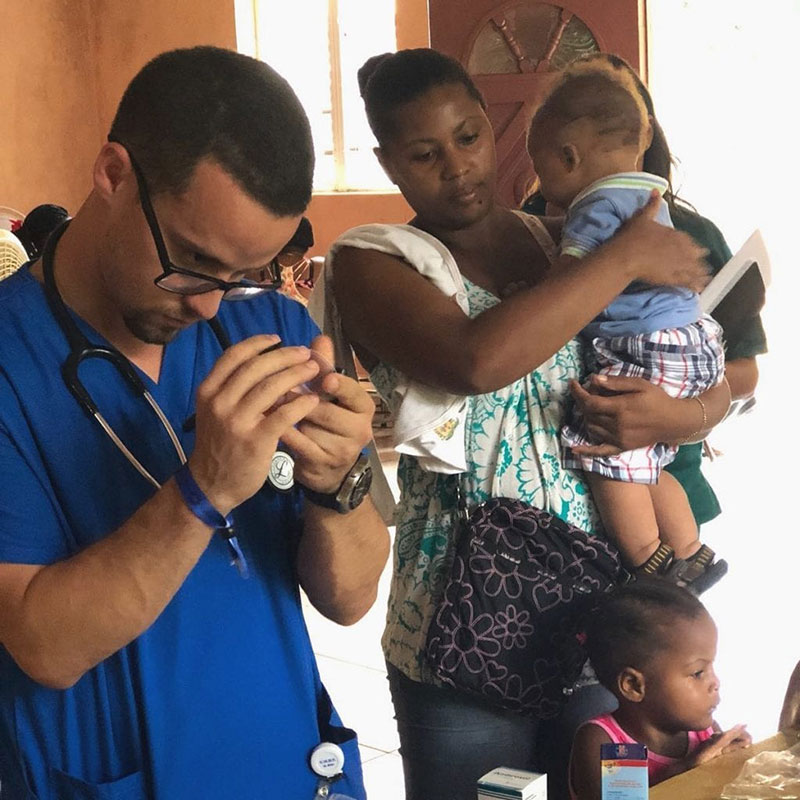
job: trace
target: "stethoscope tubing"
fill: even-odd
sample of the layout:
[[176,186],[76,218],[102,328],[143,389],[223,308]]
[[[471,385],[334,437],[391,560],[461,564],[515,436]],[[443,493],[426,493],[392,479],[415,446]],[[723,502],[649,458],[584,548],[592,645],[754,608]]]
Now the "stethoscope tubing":
[[[133,467],[150,483],[157,489],[162,488],[160,484],[125,444],[101,413],[80,379],[78,372],[80,364],[92,358],[100,358],[108,362],[115,368],[131,391],[145,400],[155,414],[171,442],[182,465],[187,462],[186,454],[172,425],[141,379],[128,359],[112,347],[92,344],[72,319],[60,293],[55,279],[53,259],[56,245],[68,225],[68,220],[50,236],[42,254],[42,265],[45,295],[53,316],[66,338],[70,351],[61,368],[62,376],[67,387],[82,409],[90,418],[95,420]],[[230,340],[218,320],[214,318],[209,323],[223,350],[230,346]]]

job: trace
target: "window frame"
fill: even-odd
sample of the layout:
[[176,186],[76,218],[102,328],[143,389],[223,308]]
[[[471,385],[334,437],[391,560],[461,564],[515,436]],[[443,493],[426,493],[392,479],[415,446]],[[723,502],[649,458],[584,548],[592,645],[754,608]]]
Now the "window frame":
[[[324,150],[324,155],[333,157],[333,183],[313,187],[313,195],[338,194],[398,194],[398,189],[387,179],[386,183],[370,186],[361,186],[348,181],[346,146],[347,134],[345,118],[342,78],[341,35],[339,24],[339,0],[327,0],[327,34],[328,56],[327,61],[330,72],[330,119],[332,150]],[[235,19],[237,46],[238,51],[269,63],[269,59],[263,58],[259,38],[265,4],[272,0],[235,0]],[[395,22],[394,47],[397,48],[397,30]]]

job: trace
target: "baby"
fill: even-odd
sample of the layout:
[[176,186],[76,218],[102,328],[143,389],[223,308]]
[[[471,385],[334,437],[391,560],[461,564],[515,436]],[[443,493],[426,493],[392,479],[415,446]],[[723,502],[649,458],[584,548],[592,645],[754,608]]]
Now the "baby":
[[[528,135],[528,148],[545,200],[567,210],[561,243],[561,265],[580,258],[610,238],[621,225],[647,203],[655,191],[663,195],[668,183],[661,178],[638,170],[653,133],[644,105],[630,77],[603,64],[592,64],[566,70],[534,115]],[[561,433],[565,466],[585,471],[605,527],[634,573],[665,576],[699,594],[721,578],[728,566],[700,541],[687,496],[678,482],[662,468],[674,458],[677,446],[665,443],[606,457],[577,454],[574,449],[591,443],[577,410]],[[700,310],[698,294],[688,289],[633,283],[581,332],[587,346],[587,366],[590,372],[646,378],[674,397],[696,399],[699,432],[706,428],[707,416],[701,394],[724,379],[724,355],[719,325]],[[672,227],[667,205],[662,198],[657,221]]]

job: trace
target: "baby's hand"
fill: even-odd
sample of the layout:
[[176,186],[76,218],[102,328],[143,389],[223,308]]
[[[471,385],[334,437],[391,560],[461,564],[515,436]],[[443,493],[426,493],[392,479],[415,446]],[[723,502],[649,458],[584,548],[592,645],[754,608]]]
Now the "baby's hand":
[[745,724],[739,724],[726,731],[714,735],[688,757],[689,768],[705,763],[721,755],[750,746],[752,739],[751,735],[747,732]]

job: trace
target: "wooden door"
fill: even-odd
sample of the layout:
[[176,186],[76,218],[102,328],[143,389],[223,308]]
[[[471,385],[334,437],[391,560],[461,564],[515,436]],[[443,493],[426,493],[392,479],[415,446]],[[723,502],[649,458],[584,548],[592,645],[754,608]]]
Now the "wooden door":
[[623,57],[644,77],[645,49],[644,0],[555,0],[554,4],[532,0],[429,0],[431,46],[458,59],[466,68],[485,97],[497,144],[498,162],[498,199],[509,205],[518,207],[527,194],[534,176],[525,148],[527,127],[533,109],[559,70],[580,54],[598,51],[615,53]]

